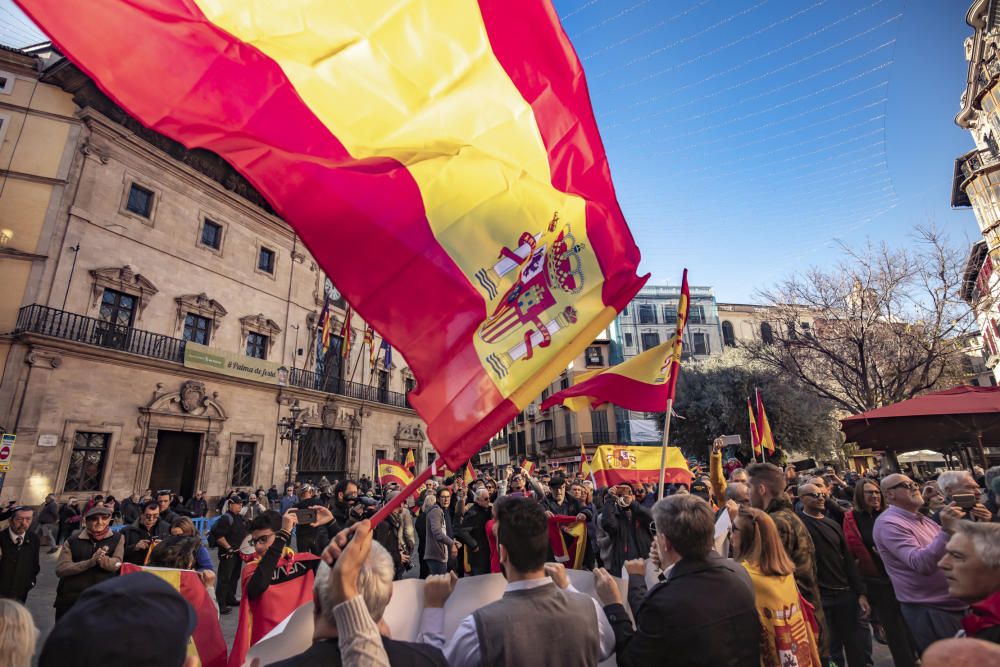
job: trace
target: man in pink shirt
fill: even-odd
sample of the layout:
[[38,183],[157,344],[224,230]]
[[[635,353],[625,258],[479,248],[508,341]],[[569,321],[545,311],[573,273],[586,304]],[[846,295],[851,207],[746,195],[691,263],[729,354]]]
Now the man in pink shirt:
[[881,491],[888,508],[879,516],[874,525],[873,538],[901,606],[902,614],[921,653],[934,641],[954,636],[961,628],[961,619],[968,605],[949,594],[947,580],[938,565],[950,537],[963,515],[962,511],[954,507],[945,507],[941,512],[941,526],[918,512],[924,501],[917,485],[905,475],[891,474],[881,481]]

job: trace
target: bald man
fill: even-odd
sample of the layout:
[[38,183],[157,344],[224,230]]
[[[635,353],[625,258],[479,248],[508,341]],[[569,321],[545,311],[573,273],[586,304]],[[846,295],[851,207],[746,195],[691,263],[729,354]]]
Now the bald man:
[[817,578],[824,613],[829,631],[828,654],[824,659],[831,660],[839,666],[846,664],[850,667],[865,667],[865,639],[859,626],[859,619],[870,615],[870,607],[866,595],[867,591],[848,546],[841,525],[826,514],[827,497],[825,489],[811,482],[798,487],[798,496],[804,508],[798,514],[810,534],[815,547]]
[[923,502],[918,485],[905,475],[891,474],[884,478],[880,484],[884,502],[888,507],[876,520],[873,533],[874,541],[901,605],[902,614],[911,632],[918,650],[922,652],[934,641],[955,636],[961,626],[961,619],[967,607],[966,603],[951,596],[944,573],[938,568],[938,563],[945,554],[947,542],[964,513],[955,507],[946,507],[941,511],[941,526],[919,512]]

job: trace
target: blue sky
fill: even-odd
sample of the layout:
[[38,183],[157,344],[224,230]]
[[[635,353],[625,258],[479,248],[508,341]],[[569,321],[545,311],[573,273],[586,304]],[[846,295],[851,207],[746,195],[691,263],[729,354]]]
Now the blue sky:
[[[954,125],[966,70],[961,42],[970,32],[964,21],[968,0],[557,0],[555,5],[584,65],[620,201],[643,255],[643,270],[652,272],[654,283],[676,283],[685,265],[693,284],[714,286],[719,301],[751,301],[755,291],[809,265],[825,266],[837,258],[836,239],[856,245],[868,238],[902,245],[915,224],[937,223],[960,246],[979,235],[971,211],[951,211],[949,204],[953,159],[971,148],[971,137]],[[22,46],[40,36],[9,0],[0,0],[0,42]]]

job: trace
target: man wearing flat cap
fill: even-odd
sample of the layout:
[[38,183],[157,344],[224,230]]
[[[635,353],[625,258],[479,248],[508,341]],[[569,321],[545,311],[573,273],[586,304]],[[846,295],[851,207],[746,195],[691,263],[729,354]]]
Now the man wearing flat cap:
[[117,575],[122,562],[124,551],[124,536],[110,531],[111,509],[100,505],[95,505],[84,514],[84,527],[64,542],[56,567],[56,574],[59,579],[54,605],[57,621],[74,605],[83,592],[91,587]]

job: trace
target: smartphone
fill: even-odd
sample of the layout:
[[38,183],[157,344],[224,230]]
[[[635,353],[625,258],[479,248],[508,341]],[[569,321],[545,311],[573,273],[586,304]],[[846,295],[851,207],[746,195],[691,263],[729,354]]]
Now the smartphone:
[[738,445],[742,444],[741,436],[737,434],[738,435],[728,435],[722,436],[723,440],[725,446]]
[[955,494],[952,498],[956,505],[958,507],[964,511],[970,511],[977,503],[977,497],[973,494]]
[[316,510],[308,508],[300,508],[292,510],[296,513],[299,524],[311,524],[317,520],[317,515]]

